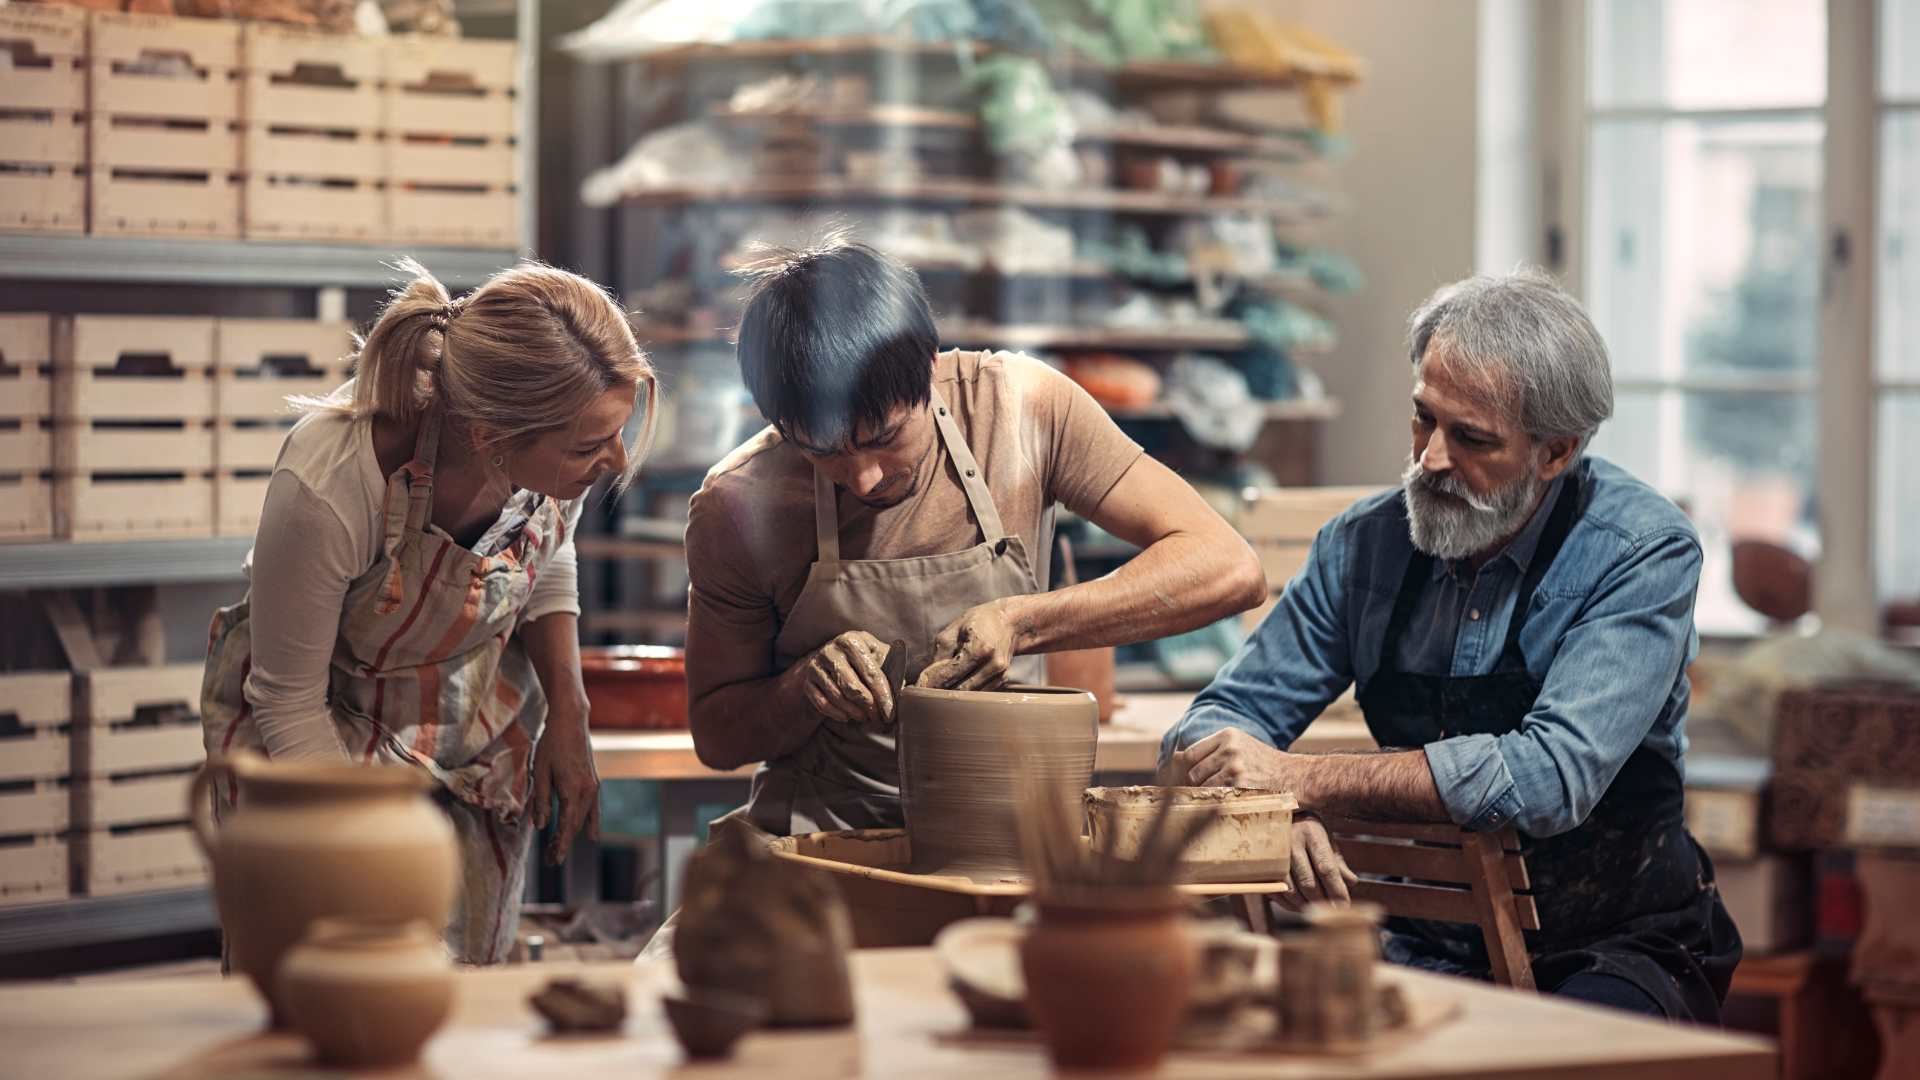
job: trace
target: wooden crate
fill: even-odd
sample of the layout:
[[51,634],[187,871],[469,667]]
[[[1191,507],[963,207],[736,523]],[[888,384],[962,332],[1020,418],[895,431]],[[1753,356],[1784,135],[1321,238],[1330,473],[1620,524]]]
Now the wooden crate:
[[52,535],[48,480],[52,454],[49,420],[51,413],[51,350],[50,317],[44,314],[0,314],[0,541],[44,540]]
[[63,901],[70,897],[70,855],[68,839],[57,836],[36,836],[0,840],[0,907]]
[[517,95],[518,59],[514,43],[412,36],[393,39],[388,49],[385,109],[389,162],[387,196],[389,221],[395,241],[466,246],[512,246],[519,238]]
[[199,886],[210,880],[210,872],[190,828],[184,824],[153,827],[93,831],[75,834],[71,846],[74,881],[82,895],[106,896]]
[[61,7],[11,5],[0,8],[0,52],[10,52],[14,61],[0,71],[0,229],[22,231],[81,232],[86,227],[85,120],[86,95],[85,58],[87,27],[85,11]]
[[80,541],[120,541],[140,539],[197,538],[214,534],[214,482],[211,476],[56,476],[52,482],[51,515],[56,538]]
[[81,677],[88,720],[74,725],[73,758],[74,823],[77,829],[92,831],[182,822],[187,819],[186,793],[205,756],[199,713],[202,667],[196,664],[159,667],[98,669]]
[[214,387],[209,375],[214,355],[215,320],[209,317],[77,315],[54,322],[54,417],[63,420],[212,420],[215,414]]
[[381,129],[380,87],[386,47],[381,39],[334,35],[260,23],[248,24],[242,36],[244,145],[243,225],[247,237],[367,242],[387,239],[382,187],[386,164]]
[[70,824],[71,802],[67,784],[71,769],[70,726],[73,678],[65,671],[0,674],[0,906],[65,899],[69,894],[67,843],[63,836]]
[[221,472],[215,480],[216,534],[223,536],[252,536],[257,532],[271,476],[270,472],[260,471]]
[[231,21],[98,12],[92,16],[89,71],[92,231],[115,234],[229,237],[239,235],[239,25]]
[[[223,319],[218,322],[214,369],[216,413],[222,422],[285,421],[292,415],[286,400],[289,395],[324,396],[347,379],[347,357],[352,350],[352,327],[346,322],[274,319]],[[223,460],[222,467],[237,467],[242,463]]]

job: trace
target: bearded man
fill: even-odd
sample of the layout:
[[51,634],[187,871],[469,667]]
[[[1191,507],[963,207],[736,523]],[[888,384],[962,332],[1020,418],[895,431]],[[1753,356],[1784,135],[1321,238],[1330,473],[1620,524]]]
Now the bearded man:
[[[1353,877],[1310,812],[1392,821],[1454,823],[1473,831],[1519,828],[1543,928],[1527,940],[1540,989],[1669,1018],[1716,1022],[1741,945],[1714,887],[1712,865],[1684,828],[1682,795],[1689,664],[1698,647],[1692,615],[1703,553],[1695,531],[1679,508],[1621,469],[1583,451],[1614,405],[1607,349],[1580,304],[1542,273],[1523,271],[1502,277],[1477,277],[1439,289],[1411,318],[1412,448],[1401,486],[1358,503],[1319,532],[1306,563],[1269,616],[1168,734],[1160,751],[1165,782],[1291,790],[1305,811],[1294,827],[1293,899],[1346,902]],[[1388,959],[1483,977],[1491,966],[1477,927],[1393,919],[1384,943]],[[1352,683],[1380,753],[1313,756],[1285,752],[1309,722]]]

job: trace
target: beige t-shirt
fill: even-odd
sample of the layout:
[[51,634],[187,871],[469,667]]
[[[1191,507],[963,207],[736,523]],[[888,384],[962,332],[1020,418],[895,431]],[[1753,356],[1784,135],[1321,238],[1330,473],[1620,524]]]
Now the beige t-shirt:
[[[807,459],[769,426],[713,467],[690,503],[686,540],[689,571],[688,681],[694,699],[725,685],[776,675],[774,644],[817,556],[813,509],[814,475]],[[937,355],[932,378],[983,473],[1004,528],[1020,538],[1038,575],[1046,560],[1046,511],[1056,503],[1090,516],[1142,451],[1076,383],[1039,361],[1018,353],[951,351]],[[937,440],[931,481],[900,505],[876,510],[840,492],[839,507],[842,558],[850,560],[912,558],[960,551],[983,541],[950,456]]]

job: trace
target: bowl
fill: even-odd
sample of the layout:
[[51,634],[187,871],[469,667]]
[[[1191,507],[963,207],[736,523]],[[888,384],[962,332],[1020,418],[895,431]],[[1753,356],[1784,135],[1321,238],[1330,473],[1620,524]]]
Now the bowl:
[[688,697],[683,649],[645,645],[598,646],[580,649],[582,676],[590,707],[589,726],[596,730],[671,730],[688,728]]

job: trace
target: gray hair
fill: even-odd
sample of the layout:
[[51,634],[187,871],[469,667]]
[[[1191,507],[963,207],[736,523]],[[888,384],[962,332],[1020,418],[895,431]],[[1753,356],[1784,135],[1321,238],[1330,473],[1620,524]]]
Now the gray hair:
[[1613,414],[1614,398],[1609,359],[1603,339],[1578,301],[1542,270],[1523,266],[1506,275],[1478,275],[1439,288],[1409,319],[1410,360],[1417,368],[1431,342],[1439,341],[1455,369],[1482,401],[1513,416],[1534,440],[1569,437],[1579,440],[1579,453],[1600,425]]

